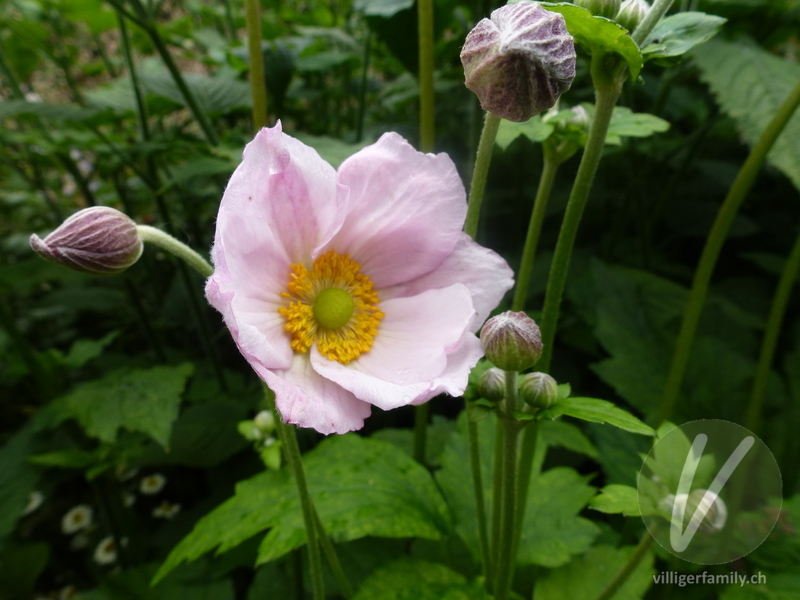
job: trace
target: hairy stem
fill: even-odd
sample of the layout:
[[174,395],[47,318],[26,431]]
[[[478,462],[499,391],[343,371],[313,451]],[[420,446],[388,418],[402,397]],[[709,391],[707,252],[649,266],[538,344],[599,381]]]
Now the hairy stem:
[[152,243],[181,259],[196,270],[204,277],[210,277],[214,271],[213,267],[199,254],[187,245],[161,230],[157,228],[145,225],[137,225],[137,231],[142,241]]

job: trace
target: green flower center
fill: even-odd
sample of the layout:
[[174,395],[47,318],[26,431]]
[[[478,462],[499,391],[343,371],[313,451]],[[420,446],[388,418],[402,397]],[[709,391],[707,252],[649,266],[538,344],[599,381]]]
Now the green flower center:
[[313,313],[319,325],[327,329],[337,329],[347,324],[353,316],[355,309],[355,303],[351,294],[344,290],[336,287],[333,287],[322,290],[316,297],[313,304]]

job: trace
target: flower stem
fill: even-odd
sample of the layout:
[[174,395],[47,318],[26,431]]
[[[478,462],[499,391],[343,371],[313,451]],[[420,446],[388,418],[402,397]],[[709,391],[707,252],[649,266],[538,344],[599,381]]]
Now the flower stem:
[[494,572],[492,566],[489,544],[487,518],[483,486],[477,422],[474,422],[472,405],[468,401],[466,405],[467,417],[467,429],[470,463],[476,508],[480,551],[482,567],[482,572],[487,581],[488,588],[493,590],[493,583],[492,576]]
[[520,452],[518,475],[518,481],[516,505],[517,515],[517,523],[512,548],[512,556],[516,559],[523,526],[534,462],[539,430],[539,422],[534,420],[526,426],[523,436]]
[[753,385],[750,402],[744,424],[746,428],[757,434],[760,427],[761,417],[761,412],[777,344],[782,328],[783,320],[794,283],[800,270],[800,235],[798,235],[783,270],[772,302],[761,349]]
[[545,372],[549,370],[562,297],[567,278],[572,251],[581,219],[603,151],[607,131],[616,102],[621,92],[623,79],[605,64],[606,55],[596,51],[592,57],[592,76],[596,93],[596,106],[584,152],[569,199],[554,254],[547,285],[541,327],[543,346],[543,354],[537,366],[540,371]]
[[414,418],[413,458],[421,464],[425,465],[426,457],[426,441],[428,424],[430,412],[430,403],[425,403],[414,407]]
[[639,24],[633,32],[632,37],[639,47],[641,47],[649,34],[670,8],[675,0],[655,0],[644,19]]
[[345,598],[349,598],[353,596],[353,592],[352,587],[342,567],[332,542],[327,534],[315,508],[314,511],[315,527],[316,525],[322,551],[340,588],[341,593]]
[[556,174],[561,163],[556,161],[546,142],[543,146],[544,152],[544,160],[543,169],[532,211],[522,255],[521,264],[517,274],[517,279],[512,304],[512,311],[523,311],[525,304],[532,270],[535,260],[536,252],[540,234],[546,211],[547,204],[551,193]]
[[747,158],[730,189],[720,209],[705,244],[693,281],[685,309],[665,388],[663,400],[655,422],[659,424],[671,417],[678,398],[713,271],[723,244],[740,206],[753,184],[769,151],[800,103],[800,81],[798,81],[776,112]]
[[418,0],[418,30],[419,64],[420,121],[420,151],[425,152],[432,152],[434,148],[435,127],[434,122],[434,51],[433,0]]
[[643,536],[632,554],[611,582],[605,587],[596,600],[610,600],[625,583],[647,553],[653,544],[654,538],[650,531],[645,530]]
[[497,549],[497,558],[494,582],[494,600],[507,600],[514,574],[515,558],[512,552],[516,526],[517,460],[518,439],[520,430],[518,423],[512,416],[516,409],[517,391],[516,386],[517,372],[506,372],[506,391],[503,412],[500,417],[503,425],[502,432],[503,439],[502,470],[502,501],[499,542]]
[[147,109],[137,69],[133,59],[125,17],[121,11],[117,8],[118,21],[123,51],[128,68],[137,108],[137,114],[142,140],[149,140],[150,136]]
[[201,256],[188,246],[165,232],[157,228],[145,225],[137,225],[137,231],[142,241],[152,243],[167,251],[181,259],[200,273],[203,277],[210,277],[214,271],[213,267]]
[[313,593],[314,600],[324,600],[325,596],[321,557],[317,529],[316,516],[308,488],[301,456],[294,426],[284,423],[282,419],[277,418],[277,425],[286,453],[287,461],[292,471],[297,486],[306,533]]
[[484,125],[479,143],[468,200],[468,210],[464,227],[464,231],[474,239],[477,233],[479,219],[489,166],[500,121],[500,118],[486,111]]
[[261,9],[259,0],[245,0],[249,66],[250,87],[252,100],[252,108],[253,128],[257,132],[267,125],[267,96],[261,40]]

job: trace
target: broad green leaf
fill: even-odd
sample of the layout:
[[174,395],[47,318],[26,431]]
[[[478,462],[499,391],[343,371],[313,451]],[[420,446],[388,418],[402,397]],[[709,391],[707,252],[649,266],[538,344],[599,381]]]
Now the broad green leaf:
[[[449,533],[451,527],[447,507],[427,470],[398,448],[385,442],[350,434],[328,438],[304,457],[309,488],[319,515],[328,533],[337,541],[346,541],[368,536],[440,539]],[[305,543],[305,533],[294,481],[286,469],[262,473],[237,485],[235,495],[199,521],[192,532],[174,548],[157,575],[158,580],[182,562],[193,560],[213,549],[224,552],[266,529],[270,529],[259,549],[259,563],[274,560]]]
[[541,5],[548,10],[562,14],[565,20],[568,32],[574,37],[576,42],[592,53],[596,52],[613,53],[620,55],[626,61],[633,81],[637,78],[643,64],[643,59],[638,47],[625,28],[606,18],[592,15],[588,10],[573,4],[557,4],[542,2]]
[[80,368],[88,362],[101,355],[105,347],[109,345],[119,335],[119,331],[115,331],[110,333],[98,340],[90,340],[86,339],[76,340],[72,345],[68,353],[64,358],[64,364],[69,367],[74,368]]
[[[800,79],[800,64],[791,62],[762,49],[751,42],[740,40],[733,42],[713,40],[705,44],[701,50],[691,54],[701,71],[701,78],[708,83],[724,111],[734,119],[744,138],[751,146],[755,144],[780,105]],[[800,136],[800,112],[796,111],[768,154],[768,161],[780,170],[800,189],[800,146],[796,143]]]
[[627,431],[644,435],[656,435],[651,428],[629,413],[617,407],[613,403],[603,400],[591,398],[576,398],[565,398],[539,415],[541,419],[552,419],[562,415],[565,415],[591,422],[606,423]]
[[[717,596],[721,600],[798,600],[800,596],[800,576],[795,567],[792,571],[777,573],[758,570],[747,576],[747,583],[732,582]],[[752,581],[748,578],[752,576],[756,577]]]
[[795,571],[800,563],[800,536],[796,535],[800,527],[800,493],[790,498],[782,500],[780,508],[775,505],[774,510],[781,510],[781,515],[774,529],[761,546],[748,556],[748,562],[757,566],[761,569],[776,572],[783,571],[790,572]]
[[76,105],[66,104],[50,104],[42,102],[32,102],[21,100],[8,100],[0,102],[0,119],[11,118],[26,115],[33,115],[49,120],[58,121],[77,122],[96,115],[100,112],[100,108],[84,108]]
[[46,567],[50,553],[50,548],[48,544],[41,542],[18,545],[6,545],[0,552],[0,600],[12,600],[16,598],[30,598],[38,578]]
[[114,442],[119,428],[146,433],[166,448],[168,447],[172,424],[177,417],[183,389],[194,368],[191,364],[185,363],[174,367],[162,366],[146,369],[123,369],[112,372],[100,379],[81,384],[68,394],[52,403],[46,410],[48,414],[42,418],[46,425],[52,426],[70,418],[76,419],[84,428],[89,435],[106,442]]
[[[599,532],[597,525],[577,515],[594,495],[594,489],[586,483],[585,479],[569,468],[555,468],[532,478],[518,558],[519,564],[535,564],[551,567],[567,563],[571,556],[585,552]],[[456,532],[464,541],[476,559],[479,555],[476,513],[468,448],[465,430],[466,419],[463,413],[459,420],[459,431],[452,435],[442,458],[442,468],[436,472],[436,478],[452,510]],[[488,510],[491,515],[493,456],[496,417],[491,415],[478,423],[480,445],[482,481]],[[538,474],[545,451],[547,435],[542,435],[538,444],[534,472]]]
[[642,51],[645,60],[660,59],[670,57],[676,57],[682,55],[691,49],[709,40],[716,34],[727,19],[713,15],[709,15],[701,12],[685,11],[664,18],[657,24],[645,41]]
[[14,434],[0,451],[0,540],[10,532],[25,508],[31,494],[40,479],[37,470],[28,462],[27,457],[32,451],[33,430],[29,426]]
[[536,116],[525,122],[521,123],[510,122],[504,119],[500,123],[495,141],[502,150],[506,150],[511,143],[521,136],[528,138],[532,142],[537,143],[545,140],[552,134],[555,128],[553,124],[544,122],[540,116]]
[[[438,467],[440,463],[440,457],[451,435],[456,429],[456,422],[438,415],[434,415],[427,429],[426,457],[425,464],[433,468]],[[413,454],[414,433],[412,429],[386,428],[374,433],[371,437],[391,443],[402,449],[409,455]]]
[[[650,474],[657,476],[659,482],[664,485],[669,493],[675,493],[677,489],[693,440],[689,440],[681,429],[676,427],[673,423],[667,422],[658,427],[658,440],[645,462]],[[715,473],[714,469],[716,464],[713,454],[703,454],[699,461],[692,483],[692,489],[707,488],[710,484]]]
[[621,144],[621,137],[648,137],[658,132],[663,132],[668,130],[670,126],[668,122],[654,115],[646,113],[633,113],[629,108],[618,106],[614,108],[605,143],[610,145]]
[[184,580],[175,577],[151,587],[150,582],[157,567],[153,564],[147,564],[112,573],[103,580],[98,588],[89,592],[81,592],[77,600],[234,600],[235,596],[232,583],[228,580],[219,580],[213,581],[188,579]]
[[477,582],[470,582],[462,575],[441,564],[407,558],[403,558],[375,570],[361,585],[353,600],[491,600],[483,585]]
[[353,9],[361,12],[366,16],[381,17],[388,18],[393,16],[400,11],[405,10],[414,6],[414,0],[356,0],[353,4]]
[[[541,577],[536,581],[535,596],[536,600],[594,600],[603,589],[608,585],[627,562],[636,548],[632,546],[617,548],[610,546],[601,545],[593,548],[586,554],[574,559],[568,564],[555,570],[543,572]],[[652,583],[654,555],[650,550],[622,586],[614,595],[614,600],[636,600],[641,599]]]
[[603,487],[599,494],[592,499],[589,504],[590,507],[601,512],[611,514],[622,514],[625,516],[640,516],[641,513],[636,489],[627,485],[611,484]]
[[553,446],[562,447],[577,453],[583,454],[592,458],[598,459],[600,455],[592,443],[576,425],[558,419],[557,421],[545,421],[539,424],[540,430],[539,434],[548,446]]

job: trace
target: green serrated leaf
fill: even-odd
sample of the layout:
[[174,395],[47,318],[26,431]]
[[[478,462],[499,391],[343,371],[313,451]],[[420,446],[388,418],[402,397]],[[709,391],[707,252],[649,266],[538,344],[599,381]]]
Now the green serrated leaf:
[[594,509],[607,514],[622,514],[625,516],[641,516],[637,490],[631,486],[616,484],[611,484],[604,487],[597,496],[590,501],[589,506]]
[[538,115],[522,123],[517,123],[505,120],[501,120],[496,137],[496,143],[502,150],[506,150],[511,143],[521,136],[526,138],[535,143],[541,142],[548,138],[553,132],[555,128],[551,123],[544,122]]
[[647,137],[655,133],[667,131],[670,127],[670,123],[654,115],[646,113],[633,113],[629,108],[616,106],[614,109],[607,134],[606,144],[620,144],[622,137]]
[[592,458],[597,459],[601,456],[598,451],[592,443],[576,425],[560,420],[556,421],[545,421],[540,424],[540,429],[539,434],[548,446],[562,447],[577,453],[583,454]]
[[[568,564],[555,570],[544,572],[536,582],[535,595],[536,600],[593,600],[614,578],[626,564],[635,549],[633,546],[618,548],[602,545],[594,548],[586,554],[575,559]],[[614,595],[615,600],[640,600],[652,583],[654,555],[650,550]]]
[[353,600],[491,600],[484,587],[478,582],[469,583],[464,576],[441,564],[407,558],[403,558],[375,570],[361,585]]
[[660,59],[682,55],[691,49],[710,40],[728,19],[700,12],[686,11],[663,18],[656,26],[646,40],[642,51],[645,60]]
[[[367,536],[441,538],[449,533],[451,527],[447,507],[427,470],[400,449],[386,442],[349,434],[328,438],[304,457],[308,485],[318,513],[328,533],[337,541],[347,541]],[[266,529],[270,529],[259,550],[259,563],[274,560],[305,543],[305,533],[294,481],[286,470],[262,473],[237,485],[235,495],[199,521],[192,532],[175,547],[159,570],[155,580],[159,580],[182,562],[194,560],[212,549],[224,552]]]
[[575,397],[562,400],[554,406],[539,414],[539,418],[544,419],[552,419],[562,415],[566,415],[583,420],[593,422],[606,423],[627,431],[640,434],[654,436],[655,432],[651,428],[629,413],[617,407],[612,403],[601,399]]
[[112,372],[100,379],[81,384],[67,395],[53,402],[46,410],[46,414],[42,419],[45,425],[51,427],[69,418],[74,418],[81,424],[89,435],[106,442],[115,442],[119,428],[146,433],[167,449],[173,422],[177,417],[182,392],[187,380],[193,371],[193,365],[185,363],[174,367],[162,366],[146,369],[123,369]]
[[[755,144],[780,105],[800,78],[800,65],[781,58],[745,40],[732,41],[712,40],[703,46],[702,52],[696,51],[691,55],[701,70],[701,78],[708,83],[724,111],[734,118],[744,138],[751,146]],[[800,112],[795,112],[767,156],[767,160],[781,171],[800,189],[800,146],[796,143],[800,136]]]
[[568,32],[574,37],[576,42],[592,53],[596,52],[613,53],[620,55],[627,63],[632,79],[636,79],[643,65],[643,59],[638,47],[625,28],[606,18],[592,15],[588,10],[573,4],[557,4],[542,2],[541,6],[549,10],[563,15],[565,20]]

